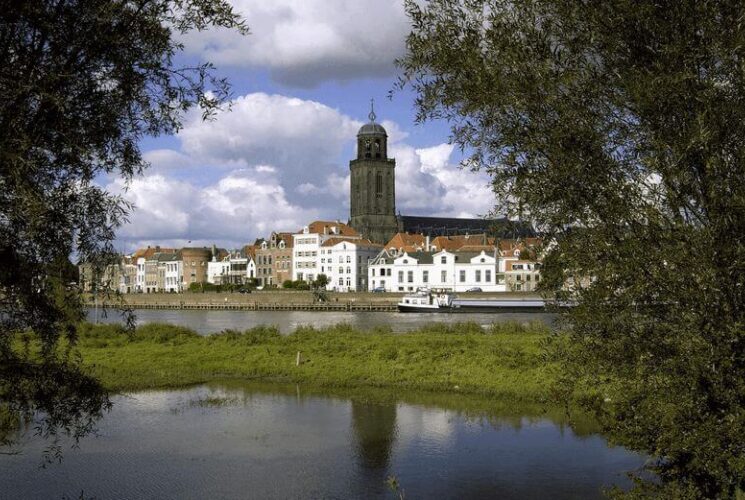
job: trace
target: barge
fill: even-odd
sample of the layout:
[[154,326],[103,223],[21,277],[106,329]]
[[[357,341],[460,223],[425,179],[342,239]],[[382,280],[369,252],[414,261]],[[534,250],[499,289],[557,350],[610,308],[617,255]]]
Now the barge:
[[539,299],[460,299],[450,291],[420,290],[413,294],[405,295],[397,305],[400,312],[445,312],[449,313],[466,312],[502,313],[515,312],[545,312],[547,304],[545,300]]

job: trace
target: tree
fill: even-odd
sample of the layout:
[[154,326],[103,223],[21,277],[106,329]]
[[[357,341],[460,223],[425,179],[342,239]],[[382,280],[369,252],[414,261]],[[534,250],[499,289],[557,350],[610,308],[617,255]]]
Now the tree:
[[561,298],[575,297],[580,305],[565,314],[570,327],[563,357],[570,387],[596,390],[589,401],[612,440],[654,456],[659,484],[640,484],[634,493],[694,497],[728,497],[745,488],[745,202],[745,20],[741,1],[682,2],[539,0],[432,0],[424,4],[411,0],[405,4],[413,26],[407,41],[407,53],[399,62],[402,73],[400,85],[417,91],[418,120],[447,119],[452,123],[452,140],[466,151],[465,166],[490,173],[499,210],[533,222],[553,244],[546,248],[543,288]]
[[313,283],[313,286],[317,288],[324,288],[328,285],[329,281],[329,280],[328,276],[322,273],[317,276]]
[[32,2],[3,1],[0,6],[0,158],[0,405],[27,415],[38,411],[43,418],[41,433],[55,435],[61,428],[77,437],[91,428],[96,417],[110,405],[105,389],[83,370],[67,347],[75,343],[77,323],[85,317],[78,291],[67,282],[65,266],[71,254],[101,270],[112,261],[114,232],[126,219],[130,204],[102,189],[96,182],[106,175],[118,176],[129,182],[146,168],[138,144],[143,137],[177,132],[182,113],[198,104],[206,118],[228,99],[229,89],[227,82],[214,76],[210,63],[181,67],[174,61],[182,47],[178,36],[193,29],[200,30],[213,25],[247,31],[226,0],[116,0],[89,2],[66,0],[40,0]]

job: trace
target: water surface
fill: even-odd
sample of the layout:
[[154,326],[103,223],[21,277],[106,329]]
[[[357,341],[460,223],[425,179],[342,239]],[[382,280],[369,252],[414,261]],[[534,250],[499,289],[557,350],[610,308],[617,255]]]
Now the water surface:
[[28,434],[22,440],[22,455],[0,457],[0,498],[78,498],[83,491],[85,498],[203,499],[210,498],[393,498],[385,479],[395,474],[408,499],[427,498],[551,498],[555,499],[600,498],[601,488],[616,484],[628,487],[624,472],[640,467],[644,458],[619,447],[611,448],[590,423],[579,420],[570,427],[562,413],[535,407],[501,406],[493,401],[445,395],[396,396],[383,392],[329,393],[309,391],[299,386],[236,383],[225,383],[174,391],[150,391],[115,397],[115,408],[100,423],[99,436],[83,438],[78,449],[65,449],[63,462],[39,469],[44,443]]
[[[313,311],[276,311],[154,310],[136,310],[138,324],[153,322],[166,323],[189,327],[201,334],[209,334],[228,329],[244,330],[261,325],[276,325],[282,333],[292,333],[298,326],[309,325],[319,328],[345,323],[362,330],[371,330],[379,327],[390,328],[395,332],[404,332],[418,329],[428,323],[434,322],[443,323],[474,322],[481,325],[489,325],[495,322],[514,321],[524,322],[537,321],[553,322],[556,316],[549,313],[441,313],[356,312],[336,311],[321,312]],[[111,322],[121,322],[121,316],[113,309],[105,312],[89,309],[88,314],[89,321]]]

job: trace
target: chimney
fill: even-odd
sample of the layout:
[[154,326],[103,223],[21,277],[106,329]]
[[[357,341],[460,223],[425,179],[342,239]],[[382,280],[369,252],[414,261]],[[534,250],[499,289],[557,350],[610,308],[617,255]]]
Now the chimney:
[[430,237],[428,234],[425,239],[425,251],[428,252],[430,251]]
[[324,225],[324,235],[328,234],[328,226],[326,225]]

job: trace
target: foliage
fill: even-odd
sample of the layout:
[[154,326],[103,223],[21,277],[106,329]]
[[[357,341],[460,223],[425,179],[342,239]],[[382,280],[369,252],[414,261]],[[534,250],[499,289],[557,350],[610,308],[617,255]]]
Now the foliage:
[[315,288],[325,288],[329,283],[329,279],[327,275],[322,273],[317,276],[317,277],[313,282],[312,286]]
[[[551,395],[551,385],[557,376],[555,360],[546,358],[544,345],[551,337],[547,325],[537,322],[528,324],[508,323],[486,329],[475,323],[425,325],[418,331],[401,334],[384,331],[364,332],[343,324],[323,329],[302,326],[290,335],[281,335],[275,327],[258,327],[242,332],[231,330],[208,336],[201,336],[185,328],[162,324],[150,324],[138,327],[132,336],[122,335],[122,326],[81,324],[76,350],[90,369],[111,390],[130,390],[182,386],[214,380],[245,378],[309,383],[325,387],[380,387],[497,396],[516,401],[539,402],[548,400]],[[300,367],[295,365],[298,350],[303,354]]]
[[212,293],[233,292],[237,292],[244,288],[248,289],[251,285],[245,285],[230,283],[220,284],[216,284],[205,282],[195,282],[189,284],[188,291],[193,293],[214,292]]
[[550,242],[543,268],[543,288],[580,303],[567,314],[571,343],[562,351],[569,374],[566,391],[594,387],[598,397],[588,400],[616,441],[659,458],[654,467],[662,481],[656,485],[641,483],[634,493],[664,496],[730,497],[745,486],[745,197],[745,27],[742,4],[732,0],[663,2],[618,0],[599,2],[564,0],[433,0],[425,4],[410,0],[406,4],[413,26],[401,64],[401,85],[417,91],[418,120],[446,118],[452,125],[452,139],[467,152],[466,166],[490,173],[498,202],[497,210],[534,222]]
[[281,286],[286,289],[305,290],[310,290],[310,284],[302,280],[294,280],[296,281],[289,280],[285,280]]
[[[30,2],[3,2],[0,12],[0,150],[2,161],[0,177],[0,402],[21,413],[40,411],[45,417],[40,432],[53,435],[60,429],[75,436],[90,429],[93,419],[109,405],[106,390],[85,372],[75,358],[56,351],[60,337],[68,344],[75,343],[76,325],[84,316],[78,291],[69,283],[69,255],[92,264],[98,274],[115,259],[112,244],[115,230],[125,221],[131,205],[97,185],[104,176],[119,177],[125,186],[146,167],[137,145],[144,136],[175,133],[179,128],[181,113],[197,105],[209,117],[230,94],[226,81],[214,77],[210,63],[181,68],[173,62],[181,47],[180,36],[189,31],[215,25],[246,31],[227,1],[220,0],[153,0],[80,2],[69,0],[41,0]],[[42,342],[38,351],[11,348],[27,330],[32,330]]]

